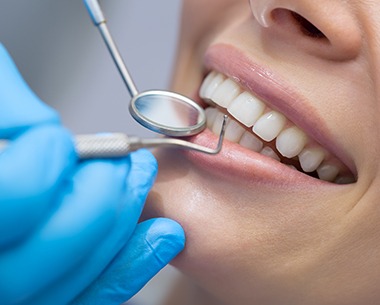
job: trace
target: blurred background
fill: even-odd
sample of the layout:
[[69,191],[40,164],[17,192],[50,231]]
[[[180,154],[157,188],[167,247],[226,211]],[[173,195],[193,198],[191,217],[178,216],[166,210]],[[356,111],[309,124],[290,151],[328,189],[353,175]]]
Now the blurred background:
[[[152,136],[152,134],[133,121],[128,112],[129,95],[111,59],[98,31],[93,25],[81,0],[0,0],[0,41],[8,49],[25,79],[40,98],[59,112],[65,125],[74,133],[108,132],[117,131],[135,135]],[[168,89],[170,81],[171,71],[174,61],[181,5],[181,1],[165,0],[100,0],[111,31],[139,90],[154,89]],[[179,274],[173,268],[167,267],[140,292],[132,301],[142,305],[162,305],[167,289]]]

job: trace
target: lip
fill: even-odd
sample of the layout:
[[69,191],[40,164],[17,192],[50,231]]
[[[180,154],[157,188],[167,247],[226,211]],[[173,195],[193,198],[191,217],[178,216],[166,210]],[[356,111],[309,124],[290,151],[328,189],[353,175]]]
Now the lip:
[[[320,186],[329,187],[343,186],[316,179],[290,168],[282,163],[260,154],[246,149],[238,144],[228,141],[224,141],[221,152],[216,155],[211,156],[193,151],[185,151],[183,152],[190,161],[196,166],[201,168],[206,171],[224,179],[230,179],[236,182],[237,179],[241,179],[244,183],[265,185],[295,189],[307,187],[307,188]],[[197,144],[208,147],[218,142],[218,137],[207,129],[200,134],[192,137],[190,141]]]
[[[271,108],[279,111],[300,128],[304,130],[308,135],[344,163],[352,173],[356,174],[354,163],[334,141],[331,133],[310,103],[281,78],[271,71],[250,60],[244,53],[230,45],[224,44],[218,44],[210,47],[206,52],[204,62],[207,70],[214,70],[222,73],[236,82],[242,87],[262,99]],[[335,185],[308,176],[300,172],[290,169],[285,165],[254,152],[248,150],[235,143],[225,141],[222,152],[216,156],[208,156],[191,152],[186,152],[190,160],[215,172],[234,174],[235,178],[239,176],[245,179],[252,179],[270,183],[293,184],[297,182],[309,185]],[[216,137],[208,130],[192,138],[192,142],[203,145],[208,145],[217,141]],[[198,93],[195,98],[199,100]]]

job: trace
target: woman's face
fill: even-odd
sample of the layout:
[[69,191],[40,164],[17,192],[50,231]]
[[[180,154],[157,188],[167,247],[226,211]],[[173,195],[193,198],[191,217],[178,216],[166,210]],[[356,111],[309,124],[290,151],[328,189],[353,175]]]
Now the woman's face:
[[223,113],[229,113],[230,119],[222,152],[216,156],[170,150],[157,151],[160,168],[158,180],[148,202],[145,217],[162,216],[174,219],[183,225],[187,236],[186,249],[173,263],[223,304],[309,304],[374,304],[380,302],[380,267],[378,254],[380,250],[380,71],[380,3],[376,1],[354,0],[250,0],[184,0],[183,20],[177,68],[174,77],[174,89],[199,101],[207,109],[209,129],[193,138],[192,142],[215,147]]

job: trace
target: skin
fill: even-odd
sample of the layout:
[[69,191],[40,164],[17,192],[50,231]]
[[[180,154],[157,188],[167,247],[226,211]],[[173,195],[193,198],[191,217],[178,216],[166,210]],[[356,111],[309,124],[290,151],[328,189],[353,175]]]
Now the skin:
[[[310,106],[324,129],[358,177],[355,183],[343,186],[303,184],[281,186],[277,183],[271,185],[270,179],[262,181],[241,173],[222,173],[195,163],[187,154],[168,150],[155,152],[159,163],[159,175],[144,212],[144,217],[163,216],[174,219],[184,226],[187,237],[186,249],[172,263],[186,275],[184,293],[177,300],[177,304],[197,305],[204,304],[274,305],[321,304],[378,304],[380,300],[378,285],[380,273],[377,254],[380,249],[380,173],[379,169],[380,131],[380,95],[380,22],[378,1],[352,0],[284,0],[262,1],[269,6],[270,26],[266,28],[255,19],[247,0],[207,0],[185,0],[183,7],[183,24],[173,85],[174,90],[195,98],[208,68],[204,56],[210,48],[222,44],[237,49],[249,60],[264,66],[286,81],[305,100],[297,115],[306,117],[306,109]],[[305,18],[323,33],[323,38],[311,37],[289,14],[290,9]],[[252,1],[252,9],[258,15],[262,10],[260,2]],[[250,162],[241,153],[233,162]]]

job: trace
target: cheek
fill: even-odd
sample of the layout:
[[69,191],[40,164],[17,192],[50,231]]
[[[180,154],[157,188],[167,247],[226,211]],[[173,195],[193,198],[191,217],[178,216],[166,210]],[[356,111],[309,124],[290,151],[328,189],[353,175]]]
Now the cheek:
[[182,31],[181,35],[182,39],[187,41],[187,43],[198,43],[206,37],[215,32],[218,28],[220,31],[220,27],[224,27],[226,23],[230,23],[237,16],[241,18],[241,13],[245,14],[248,10],[250,13],[248,2],[247,0],[207,0],[207,5],[204,4],[204,0],[186,0],[183,2],[182,17]]
[[[353,280],[361,278],[375,268],[367,268],[363,266],[372,264],[365,255],[372,253],[374,241],[363,241],[362,236],[369,236],[368,231],[377,226],[375,220],[369,223],[369,216],[355,215],[351,212],[364,193],[358,187],[336,188],[323,193],[304,190],[296,193],[272,189],[217,179],[211,174],[196,168],[178,153],[167,151],[158,156],[160,169],[158,179],[149,197],[143,217],[167,217],[178,221],[185,229],[187,240],[185,249],[172,263],[203,287],[224,299],[256,296],[263,299],[256,304],[268,303],[264,300],[273,296],[267,291],[276,291],[276,296],[286,298],[286,294],[298,289],[306,290],[315,287],[321,290],[321,296],[332,286],[344,293]],[[365,203],[363,211],[376,218]],[[374,284],[378,280],[374,271]],[[304,287],[292,287],[297,284]],[[355,270],[356,277],[350,270]]]
[[144,218],[157,217],[168,217],[177,221],[184,227],[187,238],[186,248],[176,263],[189,270],[207,274],[204,270],[216,269],[229,266],[251,268],[253,273],[256,269],[287,268],[300,257],[310,258],[316,246],[332,232],[331,227],[336,225],[345,212],[345,205],[335,205],[330,198],[341,201],[341,194],[327,194],[312,196],[308,193],[299,193],[295,197],[293,192],[270,195],[274,191],[267,186],[267,189],[219,180],[211,175],[194,169],[192,165],[174,154],[168,154],[159,160],[160,167],[158,180],[148,200],[147,207],[144,212]]

